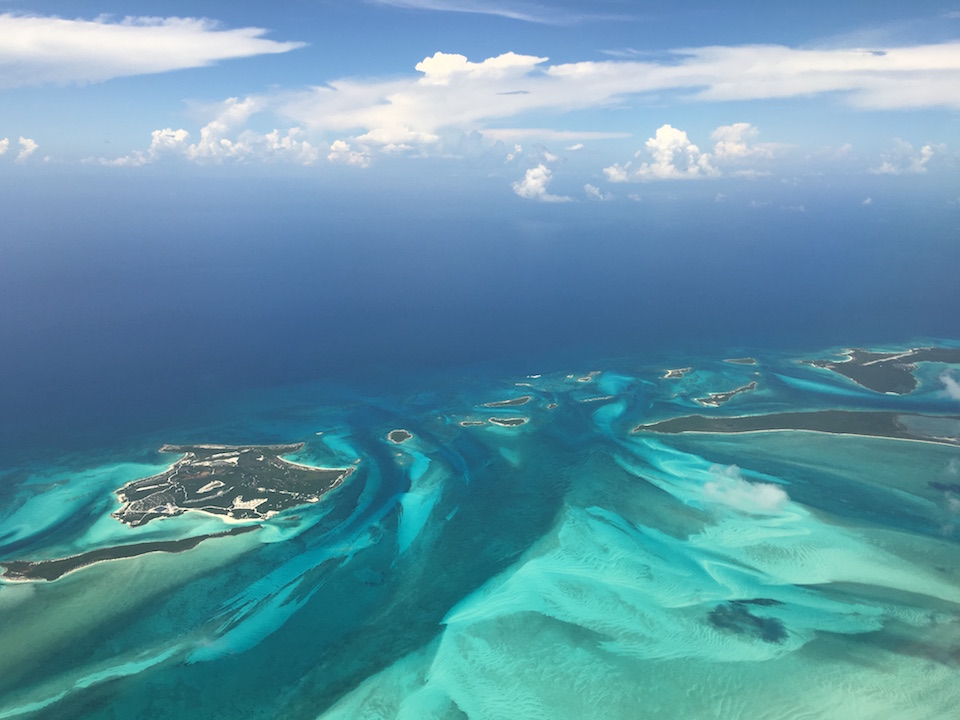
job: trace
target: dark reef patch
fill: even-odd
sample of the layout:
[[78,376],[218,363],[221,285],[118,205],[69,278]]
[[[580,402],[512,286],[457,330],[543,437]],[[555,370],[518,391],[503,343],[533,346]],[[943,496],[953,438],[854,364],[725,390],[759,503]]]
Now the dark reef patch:
[[747,604],[766,606],[780,604],[777,600],[756,599],[745,601],[733,601],[728,603],[720,604],[709,613],[708,619],[715,628],[722,631],[753,637],[768,643],[781,644],[789,636],[782,621],[776,618],[767,618],[754,615],[748,609]]

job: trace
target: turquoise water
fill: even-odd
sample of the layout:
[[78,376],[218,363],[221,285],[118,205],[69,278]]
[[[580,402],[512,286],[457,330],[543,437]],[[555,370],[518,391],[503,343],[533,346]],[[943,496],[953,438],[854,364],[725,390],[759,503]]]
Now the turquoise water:
[[[109,517],[120,485],[165,469],[172,459],[154,452],[161,442],[305,442],[295,461],[331,467],[360,460],[356,474],[319,503],[282,512],[256,533],[207,541],[179,555],[157,553],[87,567],[51,583],[0,583],[0,718],[717,718],[953,718],[960,699],[960,515],[960,446],[799,432],[672,436],[629,433],[636,424],[696,412],[716,415],[831,408],[904,410],[958,415],[960,404],[945,393],[939,377],[960,367],[921,365],[919,390],[906,397],[879,395],[830,373],[794,362],[799,357],[828,357],[831,349],[792,355],[755,350],[757,366],[722,363],[722,357],[619,358],[553,373],[506,376],[469,372],[401,395],[345,393],[335,399],[320,385],[289,386],[238,397],[201,425],[177,427],[124,458],[114,448],[11,468],[2,478],[6,501],[0,513],[0,560],[53,558],[123,543],[170,539],[223,530],[222,519],[193,513],[131,529]],[[755,381],[759,386],[717,409],[702,408],[693,399]],[[463,426],[491,418],[528,417],[521,427]],[[485,408],[483,403],[526,394],[534,399],[521,407]],[[695,368],[681,380],[662,379],[667,366]],[[397,427],[415,436],[399,446],[386,438]]]

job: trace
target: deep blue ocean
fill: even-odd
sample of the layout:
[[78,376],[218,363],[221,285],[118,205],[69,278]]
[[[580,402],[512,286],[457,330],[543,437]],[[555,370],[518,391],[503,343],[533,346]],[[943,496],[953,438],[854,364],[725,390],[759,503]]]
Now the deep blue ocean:
[[196,418],[245,391],[309,381],[327,382],[336,390],[401,391],[465,374],[549,371],[597,358],[750,348],[800,349],[960,336],[956,271],[960,261],[956,207],[931,211],[920,189],[914,199],[897,194],[895,210],[860,206],[860,193],[837,182],[809,193],[802,213],[776,202],[750,208],[751,186],[721,203],[696,188],[672,188],[680,196],[606,205],[521,203],[509,193],[468,194],[467,182],[386,191],[287,178],[254,180],[214,174],[187,183],[165,176],[78,176],[36,177],[4,186],[5,230],[0,249],[0,450],[15,455],[88,448]]

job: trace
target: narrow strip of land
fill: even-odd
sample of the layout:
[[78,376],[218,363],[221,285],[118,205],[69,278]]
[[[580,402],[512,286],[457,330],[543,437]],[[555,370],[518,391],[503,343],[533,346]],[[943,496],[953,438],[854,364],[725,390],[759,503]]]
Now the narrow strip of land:
[[13,581],[53,581],[71,572],[99,563],[114,560],[126,559],[153,552],[178,553],[194,548],[204,541],[209,539],[242,534],[261,529],[259,525],[239,526],[223,532],[196,536],[179,540],[146,542],[103,548],[63,558],[35,561],[18,560],[0,563],[0,567],[4,568],[3,578]]
[[666,434],[697,433],[724,434],[791,430],[900,439],[960,446],[960,416],[931,416],[892,412],[827,410],[823,411],[795,412],[727,417],[707,417],[700,415],[691,415],[635,426],[633,433],[649,432]]

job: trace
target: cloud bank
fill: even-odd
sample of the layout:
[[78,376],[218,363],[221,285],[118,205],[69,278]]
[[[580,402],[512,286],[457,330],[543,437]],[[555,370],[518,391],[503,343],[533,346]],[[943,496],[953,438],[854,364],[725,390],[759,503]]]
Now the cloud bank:
[[634,156],[643,160],[638,166],[631,161],[622,164],[616,163],[602,170],[610,182],[639,182],[655,180],[693,179],[718,177],[723,174],[721,166],[732,168],[734,175],[752,177],[762,174],[758,169],[743,167],[746,162],[771,159],[783,146],[770,143],[754,144],[753,139],[759,132],[750,123],[740,122],[732,125],[718,127],[710,136],[715,142],[712,152],[704,152],[690,140],[686,132],[667,124],[657,129],[655,135],[647,140],[644,146]]
[[117,21],[100,18],[93,20],[68,19],[0,13],[0,89],[30,85],[102,82],[117,77],[157,73],[206,66],[221,60],[287,52],[303,45],[297,42],[279,42],[263,38],[267,31],[261,28],[224,29],[216,22],[209,19],[130,17]]
[[[685,101],[732,101],[809,97],[831,92],[837,99],[863,108],[890,109],[934,107],[960,108],[960,46],[959,42],[870,51],[827,49],[814,50],[772,46],[707,47],[672,51],[659,61],[614,60],[551,64],[547,57],[509,52],[475,61],[456,53],[437,52],[415,64],[414,74],[386,79],[352,78],[334,80],[305,89],[281,91],[245,99],[250,113],[269,113],[280,126],[292,127],[312,138],[340,139],[369,159],[380,153],[448,153],[473,132],[512,144],[528,138],[576,143],[570,149],[583,147],[578,141],[628,136],[602,129],[572,131],[555,128],[504,128],[507,119],[551,115],[558,117],[576,110],[617,107],[646,94],[678,93]],[[763,174],[754,167],[775,157],[785,146],[758,141],[758,130],[746,122],[717,127],[704,145],[694,142],[683,129],[663,124],[630,162],[611,165],[604,172],[612,182],[714,177],[723,174],[754,176]],[[926,145],[917,152],[906,143],[874,170],[883,174],[924,172],[938,146]],[[218,158],[243,152],[223,142],[237,143],[237,126],[216,118],[204,132],[217,142],[199,139],[196,156]],[[204,38],[238,32],[213,30],[203,25],[197,30]],[[165,20],[154,26],[132,25],[131,30],[168,30]],[[283,52],[297,44],[273,43],[270,51]],[[290,140],[288,149],[293,156],[302,149]],[[256,36],[248,41],[271,43]]]

